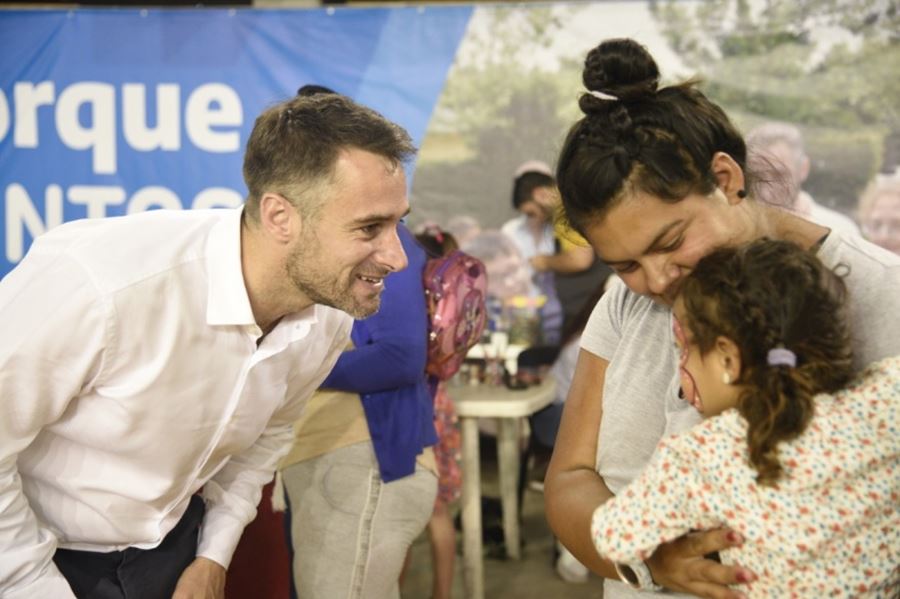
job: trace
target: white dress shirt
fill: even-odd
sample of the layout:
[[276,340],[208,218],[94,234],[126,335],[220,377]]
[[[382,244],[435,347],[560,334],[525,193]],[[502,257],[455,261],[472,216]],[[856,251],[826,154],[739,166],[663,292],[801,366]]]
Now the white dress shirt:
[[309,397],[331,369],[348,339],[353,319],[337,309],[316,305],[284,319],[256,346],[262,332],[255,322],[241,274],[239,210],[153,211],[132,216],[67,223],[38,238],[21,264],[0,283],[0,402],[0,597],[73,597],[70,588],[51,560],[56,547],[103,552],[133,547],[155,548],[183,515],[190,497],[201,488],[206,507],[197,553],[227,567],[244,527],[254,517],[262,487],[293,440],[292,426]]

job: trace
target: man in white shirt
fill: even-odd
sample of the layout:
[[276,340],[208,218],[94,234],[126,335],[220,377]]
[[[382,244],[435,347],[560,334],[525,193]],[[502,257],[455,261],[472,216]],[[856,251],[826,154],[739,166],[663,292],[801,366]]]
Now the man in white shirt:
[[110,598],[223,597],[226,568],[244,527],[254,516],[261,489],[292,442],[292,425],[345,346],[353,319],[375,313],[386,275],[407,266],[396,228],[408,208],[403,164],[415,151],[405,131],[374,112],[338,95],[291,99],[266,111],[257,120],[245,151],[244,174],[250,195],[239,210],[163,211],[65,224],[37,239],[21,264],[0,283],[0,318],[4,329],[0,355],[0,593],[5,599],[92,597]]
[[774,171],[775,179],[762,186],[761,195],[765,195],[766,188],[772,187],[773,197],[791,197],[791,204],[783,207],[807,220],[847,235],[860,235],[860,229],[854,221],[846,215],[817,203],[802,187],[810,172],[810,160],[805,150],[802,134],[796,126],[786,123],[772,121],[760,125],[749,132],[746,138],[750,160],[760,165],[763,172]]

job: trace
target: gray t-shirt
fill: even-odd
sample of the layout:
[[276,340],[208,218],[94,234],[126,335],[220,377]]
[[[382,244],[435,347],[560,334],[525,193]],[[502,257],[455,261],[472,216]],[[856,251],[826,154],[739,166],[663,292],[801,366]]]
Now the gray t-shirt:
[[[597,454],[597,470],[613,493],[618,494],[649,461],[659,441],[664,435],[685,430],[700,421],[699,413],[678,396],[677,356],[671,329],[671,310],[631,291],[618,279],[596,306],[581,338],[581,348],[608,361],[602,397],[603,411]],[[860,238],[832,231],[819,249],[818,258],[831,267],[846,266],[850,325],[854,343],[855,364],[860,368],[879,359],[900,354],[900,257]],[[654,596],[634,591],[619,581],[606,580],[604,590],[605,599],[617,599]]]

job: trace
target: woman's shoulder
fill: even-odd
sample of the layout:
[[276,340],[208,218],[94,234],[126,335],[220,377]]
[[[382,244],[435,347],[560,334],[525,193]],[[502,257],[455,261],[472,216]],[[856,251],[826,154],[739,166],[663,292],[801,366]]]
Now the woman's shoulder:
[[832,230],[822,244],[817,254],[824,263],[834,268],[840,266],[849,268],[848,276],[853,276],[853,268],[862,269],[866,272],[883,271],[894,273],[895,280],[900,280],[900,256],[865,239],[858,235],[847,234]]
[[595,313],[602,311],[615,316],[620,320],[624,322],[636,320],[657,319],[663,319],[667,326],[670,310],[664,306],[658,304],[649,298],[631,291],[619,277],[615,277],[608,289],[599,300]]

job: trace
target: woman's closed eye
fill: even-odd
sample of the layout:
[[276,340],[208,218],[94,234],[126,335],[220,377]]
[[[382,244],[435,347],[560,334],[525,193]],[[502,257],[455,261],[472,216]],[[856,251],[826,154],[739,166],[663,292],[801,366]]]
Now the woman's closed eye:
[[637,262],[630,262],[622,264],[617,264],[611,268],[618,274],[625,274],[633,272],[637,270],[639,266]]
[[680,247],[683,242],[683,236],[678,236],[677,238],[664,247],[660,247],[657,251],[659,253],[668,253],[674,251]]

